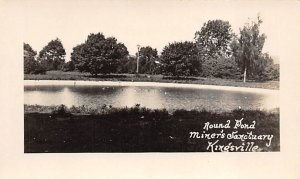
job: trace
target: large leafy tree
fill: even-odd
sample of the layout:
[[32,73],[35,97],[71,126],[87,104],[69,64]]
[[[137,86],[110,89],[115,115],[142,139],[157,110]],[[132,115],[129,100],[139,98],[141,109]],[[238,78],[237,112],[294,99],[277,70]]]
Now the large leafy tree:
[[198,49],[195,43],[186,41],[184,42],[175,42],[168,45],[164,47],[163,52],[162,50],[161,58],[163,66],[163,73],[166,75],[170,75],[179,77],[180,76],[195,76],[200,74],[201,70],[201,62],[198,55]]
[[151,74],[155,73],[156,69],[158,68],[158,64],[156,64],[156,62],[158,58],[158,54],[157,49],[153,49],[152,47],[148,46],[144,47],[141,47],[139,51],[139,57],[140,73],[146,73]]
[[24,74],[28,74],[34,72],[35,68],[36,70],[37,65],[37,61],[35,59],[36,54],[37,56],[37,52],[34,50],[33,49],[29,44],[25,43],[23,44],[24,52],[23,50],[24,60]]
[[232,39],[233,35],[232,31],[231,26],[228,21],[218,20],[209,20],[209,21],[205,23],[199,32],[198,30],[195,34],[195,38],[197,46],[199,49],[200,54],[202,59],[213,58],[221,56],[225,57],[230,55],[230,43]]
[[202,71],[201,76],[206,77],[228,78],[233,79],[239,79],[241,74],[237,64],[234,58],[230,57],[226,57],[218,56],[219,57],[210,58],[202,62]]
[[120,60],[118,64],[117,71],[117,73],[128,73],[132,74],[136,73],[136,65],[137,67],[136,63],[137,61],[136,56],[134,56],[128,55],[127,57]]
[[256,80],[260,81],[273,80],[278,80],[279,78],[279,66],[275,64],[273,58],[267,53],[263,53],[260,58],[255,68],[255,73],[251,76]]
[[234,58],[235,58],[237,63],[244,74],[244,80],[242,81],[246,82],[247,76],[254,75],[256,71],[262,63],[261,64],[262,56],[262,51],[266,37],[264,34],[260,34],[259,28],[262,21],[258,15],[257,22],[248,23],[241,29],[240,30],[240,36],[232,42],[231,46],[233,53]]
[[39,56],[38,59],[43,67],[45,67],[47,71],[52,70],[62,70],[63,66],[65,62],[65,57],[66,53],[64,48],[60,40],[60,39],[56,38],[58,39],[52,40],[39,52]]
[[36,59],[37,52],[28,44],[27,43],[23,43],[24,57],[24,74],[30,74],[45,73],[45,69],[43,69],[39,62]]
[[85,43],[79,45],[73,48],[73,52],[71,54],[71,59],[74,63],[76,68],[77,69],[82,72],[88,72],[95,76],[101,73],[103,74],[112,73],[116,71],[118,62],[129,54],[126,47],[123,43],[118,43],[116,38],[112,37],[105,38],[105,36],[101,33],[96,34],[90,34],[87,39]]

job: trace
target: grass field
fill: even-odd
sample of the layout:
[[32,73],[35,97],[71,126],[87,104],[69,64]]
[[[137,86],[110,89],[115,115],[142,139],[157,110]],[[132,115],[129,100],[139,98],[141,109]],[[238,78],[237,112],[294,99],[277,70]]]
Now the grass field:
[[254,88],[275,89],[279,89],[279,81],[255,82],[250,82],[244,83],[240,80],[225,79],[213,78],[208,78],[196,77],[184,78],[178,79],[170,77],[164,77],[161,75],[147,75],[143,74],[139,75],[131,74],[123,74],[101,75],[97,76],[99,77],[94,77],[87,73],[73,72],[52,71],[48,71],[45,75],[39,74],[25,74],[24,77],[25,80],[72,80],[95,81],[122,81],[145,82],[153,82],[176,83],[196,84],[211,85],[227,86],[246,87]]
[[[100,111],[91,111],[78,107],[73,107],[73,109],[68,109],[63,106],[49,107],[25,105],[25,117],[24,121],[25,133],[24,132],[25,142],[24,149],[26,153],[62,152],[66,153],[71,152],[206,152],[210,151],[207,147],[209,142],[214,140],[194,138],[189,137],[191,131],[201,131],[206,122],[217,123],[223,123],[229,121],[233,123],[237,119],[243,118],[245,123],[252,123],[256,121],[255,127],[252,131],[257,134],[274,136],[270,147],[266,147],[266,141],[252,140],[249,139],[248,142],[254,142],[259,147],[257,151],[280,151],[279,130],[279,110],[268,111],[250,110],[234,110],[230,112],[222,112],[218,113],[209,111],[194,111],[178,110],[171,113],[165,110],[152,110],[138,106],[130,108],[115,108],[107,107]],[[231,142],[234,145],[243,145],[242,141],[231,139],[220,139],[219,143],[226,145]],[[224,129],[224,133],[228,133],[235,131],[241,134],[245,134],[251,130],[243,128],[233,129],[233,127],[229,129]],[[206,133],[220,133],[220,129],[211,129]]]

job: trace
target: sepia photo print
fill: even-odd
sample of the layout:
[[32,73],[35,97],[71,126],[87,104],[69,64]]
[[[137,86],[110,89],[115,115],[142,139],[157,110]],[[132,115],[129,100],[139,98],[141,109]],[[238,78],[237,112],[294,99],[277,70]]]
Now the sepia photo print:
[[48,7],[34,6],[24,13],[24,37],[22,46],[23,50],[24,90],[24,153],[112,153],[159,152],[280,152],[280,63],[282,55],[278,47],[280,32],[277,27],[281,22],[275,19],[277,11],[246,4],[242,6],[237,3],[232,6],[205,1],[101,1],[81,2],[80,6],[64,1],[62,7],[55,3]]

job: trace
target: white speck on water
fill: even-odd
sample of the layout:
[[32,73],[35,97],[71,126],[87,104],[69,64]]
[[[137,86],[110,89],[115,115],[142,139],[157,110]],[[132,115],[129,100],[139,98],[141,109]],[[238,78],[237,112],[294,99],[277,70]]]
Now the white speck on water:
[[175,137],[171,136],[168,137],[171,139],[175,139]]

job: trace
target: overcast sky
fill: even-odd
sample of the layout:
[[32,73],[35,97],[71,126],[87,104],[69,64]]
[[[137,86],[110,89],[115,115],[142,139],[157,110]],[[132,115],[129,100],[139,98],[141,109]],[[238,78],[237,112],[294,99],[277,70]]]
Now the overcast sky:
[[220,19],[229,21],[234,32],[238,33],[240,28],[250,19],[255,20],[258,14],[262,17],[263,23],[260,30],[267,35],[265,46],[263,51],[268,52],[273,56],[280,58],[280,51],[279,46],[282,35],[283,27],[287,18],[283,10],[288,10],[284,7],[287,3],[267,1],[262,2],[258,1],[198,1],[194,0],[158,1],[117,0],[109,1],[76,1],[63,0],[59,1],[27,1],[24,11],[24,42],[29,43],[35,50],[40,51],[51,39],[60,38],[67,53],[66,60],[68,61],[73,47],[84,42],[90,33],[102,32],[106,37],[113,36],[126,45],[131,55],[135,54],[137,50],[137,44],[144,46],[150,46],[157,49],[160,54],[164,46],[171,42],[178,41],[193,40],[195,32],[201,29],[203,23],[209,20]]

